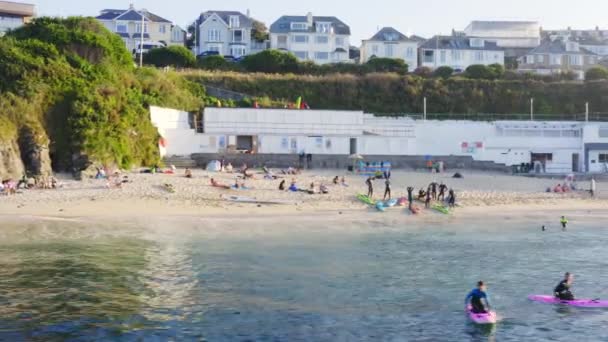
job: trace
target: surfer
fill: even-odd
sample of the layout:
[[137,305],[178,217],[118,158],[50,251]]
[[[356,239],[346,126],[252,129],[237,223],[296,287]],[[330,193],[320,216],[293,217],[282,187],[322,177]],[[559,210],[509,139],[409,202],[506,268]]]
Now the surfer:
[[369,177],[366,181],[367,187],[368,185],[368,192],[367,197],[371,199],[373,196],[373,186],[372,177]]
[[562,229],[565,231],[567,229],[567,225],[569,221],[567,220],[565,216],[562,216],[560,220],[561,226],[562,224]]
[[439,186],[439,189],[438,200],[443,201],[445,201],[445,194],[448,188],[446,184],[441,183]]
[[385,185],[384,200],[386,201],[388,196],[389,201],[391,198],[391,190],[390,179],[388,178],[387,177],[385,181]]
[[449,207],[455,207],[456,203],[456,196],[453,189],[450,189],[449,192],[448,199],[448,203]]
[[575,299],[570,289],[574,280],[573,275],[568,272],[566,272],[562,281],[555,287],[554,292],[555,297],[561,300],[565,300],[570,301]]
[[[486,292],[486,287],[483,281],[479,281],[477,284],[477,288],[473,289],[467,296],[465,299],[465,305],[471,304],[473,314],[474,313],[486,313],[490,311],[490,306],[487,293]],[[485,305],[483,304],[485,300]]]
[[431,198],[432,194],[431,191],[431,187],[429,186],[426,193],[425,206],[426,209],[430,208]]
[[437,189],[438,185],[434,180],[430,185],[432,195],[432,199],[435,200],[437,200],[438,196],[437,193]]
[[408,194],[409,210],[412,210],[413,204],[413,194],[414,188],[412,187],[408,187],[407,190]]

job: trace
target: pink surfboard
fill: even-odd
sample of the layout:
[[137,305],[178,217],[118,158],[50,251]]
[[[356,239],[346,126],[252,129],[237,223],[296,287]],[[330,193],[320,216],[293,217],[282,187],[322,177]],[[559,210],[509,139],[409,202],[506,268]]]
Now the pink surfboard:
[[532,295],[528,297],[528,299],[534,301],[549,304],[560,304],[578,307],[595,308],[608,308],[608,300],[584,299],[577,299],[570,301],[561,300],[553,296],[543,295]]
[[494,311],[490,311],[486,313],[473,313],[472,310],[472,306],[468,304],[466,310],[467,314],[472,321],[477,324],[495,324],[497,321],[497,316],[495,312]]

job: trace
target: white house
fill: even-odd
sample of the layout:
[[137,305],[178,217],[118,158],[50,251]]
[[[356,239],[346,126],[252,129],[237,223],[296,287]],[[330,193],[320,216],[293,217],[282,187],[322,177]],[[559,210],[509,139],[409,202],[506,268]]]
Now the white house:
[[486,65],[497,64],[504,65],[505,58],[505,54],[503,49],[497,46],[496,42],[487,41],[482,38],[475,38],[453,35],[451,36],[436,36],[423,43],[420,47],[420,66],[427,67],[434,69],[443,66],[447,66],[452,68],[456,71],[464,71],[468,66],[477,64]]
[[6,31],[18,28],[28,22],[34,17],[35,13],[35,6],[31,4],[21,3],[9,1],[0,1],[0,36],[2,36]]
[[580,47],[592,52],[603,57],[608,56],[608,30],[603,30],[598,27],[592,30],[578,30],[569,28],[562,30],[551,30],[543,31],[543,37],[553,40],[559,38],[566,40],[573,41],[579,43]]
[[240,151],[248,151],[255,154],[297,154],[304,152],[319,155],[342,157],[357,153],[367,157],[382,156],[457,156],[470,157],[474,160],[501,163],[507,166],[541,162],[548,173],[591,172],[608,172],[608,123],[588,122],[577,122],[499,121],[495,122],[414,120],[410,118],[383,118],[357,111],[328,111],[306,110],[206,108],[200,120],[193,120],[193,115],[175,110],[151,107],[152,122],[158,129],[164,143],[161,149],[162,156],[186,156],[197,153],[228,153]]
[[571,72],[575,74],[579,80],[584,79],[585,71],[598,64],[600,57],[594,53],[580,46],[579,42],[573,41],[565,40],[560,37],[553,40],[547,39],[538,47],[530,51],[525,55],[519,58],[518,72],[529,72],[543,75],[547,75]]
[[303,61],[312,61],[319,64],[349,62],[350,31],[350,27],[335,17],[313,16],[311,12],[304,16],[283,16],[273,23],[270,28],[270,32],[271,48],[292,52],[299,59]]
[[196,23],[198,29],[196,36],[197,43],[195,49],[196,55],[205,54],[218,54],[224,56],[231,56],[237,58],[261,51],[260,45],[263,45],[252,40],[253,21],[248,10],[246,15],[237,11],[208,11],[201,14]]
[[137,10],[131,5],[128,9],[124,10],[116,9],[104,9],[96,19],[102,23],[107,29],[119,35],[123,40],[130,51],[136,53],[140,51],[141,42],[143,38],[143,48],[144,52],[152,48],[165,46],[176,45],[184,46],[186,39],[186,32],[182,29],[175,25],[170,21],[150,12],[145,9]]
[[418,50],[419,40],[411,39],[395,29],[391,27],[384,27],[369,39],[362,41],[361,54],[361,63],[364,63],[373,57],[384,58],[395,58],[404,60],[408,65],[410,70],[415,70],[418,66]]
[[539,46],[541,42],[541,30],[540,23],[536,21],[473,21],[465,28],[464,32],[467,37],[471,37],[482,38],[486,41],[496,43],[497,46],[505,50],[505,57],[519,57],[529,50]]

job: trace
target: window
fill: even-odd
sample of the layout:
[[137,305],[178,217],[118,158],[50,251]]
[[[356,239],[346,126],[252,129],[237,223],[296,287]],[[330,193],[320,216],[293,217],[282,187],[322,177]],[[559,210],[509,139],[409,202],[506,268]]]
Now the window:
[[229,23],[230,27],[232,28],[236,28],[240,27],[240,20],[239,16],[230,16]]
[[286,48],[287,46],[287,41],[288,37],[283,35],[279,36],[277,38],[278,47],[281,48]]
[[551,64],[554,65],[561,65],[562,63],[561,59],[561,55],[551,55]]
[[[136,25],[136,33],[140,33],[142,32],[141,30],[141,24],[139,23],[137,24]],[[148,33],[148,24],[146,23],[144,23],[144,31],[143,31],[144,33]]]
[[316,32],[319,33],[330,33],[331,29],[331,24],[329,23],[317,23],[316,26]]
[[414,48],[410,47],[409,46],[406,50],[406,56],[407,58],[411,58],[414,57]]
[[294,30],[307,30],[308,28],[308,27],[307,23],[299,23],[295,22],[297,23],[291,23],[291,29]]
[[342,37],[336,37],[335,43],[336,47],[343,47],[345,44],[345,39]]
[[484,52],[482,51],[476,51],[475,54],[475,60],[478,61],[483,61],[484,59]]
[[570,64],[573,65],[581,65],[581,60],[579,55],[570,55],[569,58]]
[[372,48],[372,52],[375,56],[376,54],[377,56],[379,49],[378,45],[373,45]]
[[233,33],[233,42],[239,43],[244,41],[243,38],[243,31],[241,30],[234,30]]
[[434,51],[432,50],[424,50],[423,57],[423,61],[426,63],[433,63],[434,61]]
[[451,53],[452,61],[460,61],[461,59],[461,52],[457,50],[452,50]]
[[315,59],[320,60],[328,60],[329,58],[329,53],[327,52],[315,52]]
[[440,53],[440,62],[442,63],[446,63],[446,52],[445,50],[441,50]]
[[598,134],[599,137],[602,138],[608,138],[608,127],[599,127]]
[[386,57],[390,58],[393,57],[394,51],[394,45],[392,44],[386,44],[385,47],[385,57]]
[[159,25],[159,33],[163,33],[162,34],[166,33],[166,25]]
[[296,43],[308,43],[308,36],[304,35],[294,35],[292,38],[293,42]]
[[529,56],[525,56],[525,63],[528,64],[534,64],[534,62],[535,56],[531,55],[527,55]]
[[484,40],[479,38],[474,38],[470,40],[471,47],[484,47]]
[[121,33],[128,33],[128,26],[125,24],[117,24],[116,27],[116,32]]
[[221,35],[219,30],[217,29],[210,29],[208,32],[208,41],[213,42],[217,42],[221,41]]
[[327,44],[329,42],[329,38],[326,36],[316,36],[316,43],[319,44]]
[[298,59],[303,60],[307,60],[308,58],[308,52],[306,51],[294,51],[294,54]]
[[543,55],[536,55],[536,62],[539,63],[544,64],[545,62],[545,56]]
[[608,154],[606,154],[600,153],[599,156],[599,163],[608,163]]
[[231,49],[231,55],[237,58],[244,56],[246,53],[246,51],[244,47],[240,46],[233,46]]

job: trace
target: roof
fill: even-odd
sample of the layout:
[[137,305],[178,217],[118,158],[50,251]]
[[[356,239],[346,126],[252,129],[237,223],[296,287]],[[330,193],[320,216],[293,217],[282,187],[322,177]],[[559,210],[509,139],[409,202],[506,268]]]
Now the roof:
[[10,1],[0,1],[0,13],[8,14],[18,16],[30,17],[35,15],[35,5],[31,4],[14,2]]
[[540,24],[536,21],[472,21],[465,29],[466,34],[470,36],[489,37],[496,37],[511,38],[515,37],[522,38],[520,37],[536,38],[540,36]]
[[232,16],[239,16],[240,26],[243,27],[251,27],[253,24],[253,19],[247,16],[240,12],[236,11],[220,11],[210,10],[202,13],[201,14],[198,19],[201,24],[210,16],[214,14],[218,15],[226,24],[229,24],[230,18]]
[[484,47],[474,47],[470,46],[470,39],[472,38],[457,36],[436,36],[430,39],[429,39],[420,45],[420,49],[429,49],[436,50],[434,49],[453,50],[481,50],[500,51],[504,50],[497,46],[496,42],[484,41]]
[[527,53],[528,55],[533,54],[557,54],[580,55],[596,55],[596,54],[584,48],[579,47],[578,51],[567,51],[565,42],[560,39],[553,40],[545,39],[541,44],[541,45]]
[[416,42],[408,38],[408,37],[392,27],[385,27],[380,30],[373,36],[368,41],[384,41],[405,42]]
[[[270,33],[307,32],[300,30],[291,30],[291,23],[306,23],[309,17],[305,16],[282,16],[270,26]],[[315,32],[314,26],[319,22],[328,23],[330,22],[335,34],[344,35],[351,35],[350,27],[343,22],[337,18],[333,16],[313,16],[313,27],[309,28],[308,32]]]
[[144,19],[153,22],[163,22],[170,23],[172,22],[159,16],[146,10],[142,10],[138,11],[134,9],[121,10],[113,9],[105,9],[101,11],[100,15],[95,18],[101,20],[114,20],[137,21],[141,21],[143,13]]

